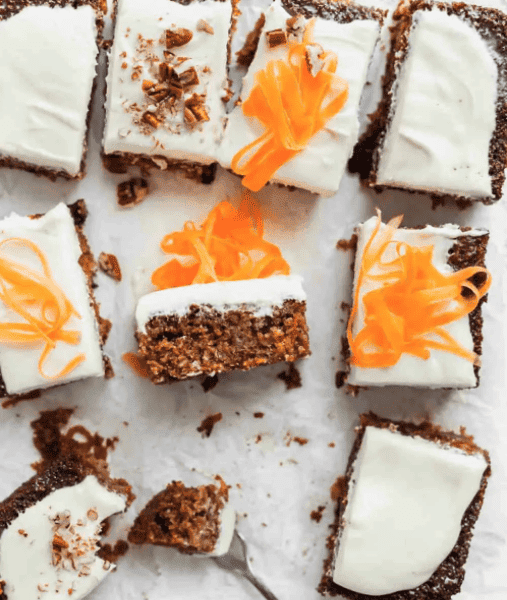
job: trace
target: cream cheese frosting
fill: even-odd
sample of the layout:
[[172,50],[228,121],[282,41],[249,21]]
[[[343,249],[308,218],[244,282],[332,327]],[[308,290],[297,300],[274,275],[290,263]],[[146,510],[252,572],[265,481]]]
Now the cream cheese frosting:
[[140,332],[146,333],[145,325],[153,316],[174,314],[180,316],[185,315],[193,304],[210,306],[218,311],[233,310],[243,307],[254,312],[258,316],[263,316],[271,314],[274,306],[281,306],[285,300],[291,300],[306,301],[306,296],[302,284],[302,278],[298,276],[274,276],[269,278],[238,281],[218,282],[206,284],[198,284],[158,291],[144,296],[139,300],[136,311],[136,317],[137,327]]
[[97,33],[96,14],[91,6],[67,7],[27,6],[15,15],[0,22],[0,80],[5,83],[0,87],[0,156],[17,159],[36,166],[52,170],[61,170],[76,177],[80,172],[87,127],[87,116],[96,70],[98,50],[96,40]]
[[353,469],[333,573],[333,582],[357,593],[376,596],[415,588],[427,581],[452,550],[460,534],[462,517],[479,489],[487,464],[482,454],[468,454],[458,449],[385,429],[367,427]]
[[[223,132],[225,109],[222,99],[227,89],[227,51],[229,31],[231,24],[232,6],[230,1],[203,0],[197,3],[182,4],[171,0],[145,0],[140,11],[138,0],[120,0],[113,47],[110,55],[107,81],[106,124],[103,143],[105,153],[126,152],[137,154],[162,156],[175,160],[183,160],[209,164],[215,162],[218,141]],[[133,123],[132,105],[144,106],[147,101],[141,86],[143,80],[154,80],[149,61],[137,59],[139,36],[154,43],[150,48],[151,55],[162,61],[165,47],[158,42],[164,38],[166,29],[184,28],[192,31],[193,37],[186,45],[170,49],[177,58],[187,58],[177,69],[178,73],[194,66],[200,83],[192,88],[192,92],[206,95],[205,102],[210,121],[200,123],[192,129],[185,127],[182,112],[178,111],[172,118],[168,116],[163,125],[147,132]],[[207,25],[213,33],[203,29]],[[153,65],[158,68],[158,61]]]
[[[81,317],[71,316],[65,329],[79,331],[82,337],[77,345],[71,345],[58,341],[45,363],[45,372],[51,374],[60,372],[72,358],[83,352],[87,359],[66,376],[53,380],[46,379],[39,373],[38,363],[44,344],[16,346],[7,344],[0,344],[0,369],[8,394],[18,394],[92,376],[103,376],[104,368],[98,328],[94,312],[91,306],[86,277],[78,262],[81,255],[81,250],[72,217],[66,204],[61,203],[40,218],[34,219],[13,214],[0,221],[0,241],[10,238],[25,238],[35,243],[46,256],[54,279],[73,305]],[[34,254],[27,251],[18,245],[3,245],[2,254],[39,272],[41,267]],[[24,322],[23,318],[0,301],[0,323],[13,322]]]
[[[338,188],[359,131],[358,108],[372,54],[379,36],[379,23],[374,20],[355,20],[345,24],[317,17],[314,32],[314,40],[326,50],[334,51],[338,57],[337,74],[349,83],[349,97],[343,109],[327,123],[326,127],[315,135],[304,150],[279,169],[271,182],[294,186],[327,196],[334,194]],[[287,58],[284,46],[269,48],[265,33],[279,28],[285,29],[287,19],[291,17],[282,6],[280,0],[276,0],[266,12],[266,21],[261,34],[257,51],[243,82],[241,97],[247,99],[255,82],[255,74],[266,67],[269,61]],[[255,119],[245,117],[239,105],[231,112],[220,149],[219,163],[225,168],[230,169],[232,160],[236,153],[263,133],[263,126]]]
[[[4,590],[10,600],[56,600],[64,596],[79,600],[89,594],[115,567],[96,556],[102,520],[125,510],[126,503],[123,497],[106,489],[94,476],[87,476],[82,482],[74,486],[58,489],[20,514],[0,536],[0,567],[2,578],[6,583]],[[54,548],[55,535],[69,545],[69,551],[76,548],[71,560]]]
[[208,556],[217,557],[225,555],[229,550],[234,533],[236,520],[236,514],[234,509],[228,501],[220,513],[220,530],[219,537],[216,543],[214,550],[206,555]]
[[395,90],[394,116],[384,141],[377,171],[376,183],[412,189],[436,191],[476,198],[492,196],[492,181],[489,172],[489,149],[496,125],[497,73],[493,52],[477,30],[467,22],[436,7],[430,10],[416,11],[409,39],[408,55],[401,68]]
[[[407,354],[403,354],[397,364],[391,367],[379,368],[363,368],[351,365],[347,382],[352,385],[369,386],[403,385],[430,388],[464,388],[475,387],[477,383],[473,364],[465,359],[451,353],[438,350],[431,350],[430,358],[426,360]],[[408,229],[397,229],[393,240],[405,242],[416,247],[427,245],[434,245],[434,265],[441,273],[450,273],[454,270],[447,263],[449,251],[460,236],[478,236],[488,234],[483,230],[473,230],[462,232],[457,225],[449,224],[439,228],[428,226],[420,230]],[[462,345],[472,352],[474,347],[468,315],[443,327]],[[356,255],[356,266],[360,265],[364,249],[375,228],[377,218],[373,217],[358,227],[358,245]],[[353,335],[357,335],[364,325],[364,309],[362,301],[364,295],[378,286],[366,278],[359,293],[358,311],[352,327]],[[392,244],[384,255],[386,260],[395,259],[395,250]],[[354,282],[354,294],[357,283],[358,270],[356,267]],[[383,223],[380,232],[386,227]]]

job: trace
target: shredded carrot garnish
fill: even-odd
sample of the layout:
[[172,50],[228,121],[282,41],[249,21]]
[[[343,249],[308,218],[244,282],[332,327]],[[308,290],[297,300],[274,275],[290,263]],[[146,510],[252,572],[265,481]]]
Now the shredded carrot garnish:
[[[45,374],[43,366],[58,341],[77,346],[80,340],[80,332],[71,330],[63,330],[72,315],[81,318],[69,300],[54,280],[46,257],[37,245],[28,239],[20,238],[10,238],[0,242],[0,299],[5,305],[23,318],[25,322],[0,323],[0,343],[16,345],[29,345],[43,341],[44,345],[38,364],[39,373],[46,379],[55,380],[66,376],[85,360],[86,356],[82,353],[73,358],[59,373],[51,375]],[[42,273],[1,255],[1,250],[6,246],[12,244],[27,248],[35,254],[42,267]]]
[[233,158],[231,165],[232,170],[239,175],[244,175],[243,185],[253,191],[258,191],[268,182],[279,168],[304,149],[315,134],[325,127],[326,123],[342,109],[348,98],[348,83],[336,74],[338,63],[337,55],[327,50],[319,55],[323,67],[313,76],[307,62],[307,52],[309,45],[313,43],[314,18],[307,24],[302,42],[288,42],[288,60],[272,60],[255,77],[255,84],[249,96],[242,104],[244,116],[257,118],[265,128],[265,132],[257,139],[240,150]]
[[245,192],[238,209],[234,208],[228,201],[222,201],[213,209],[200,227],[191,222],[186,223],[183,230],[165,236],[161,243],[163,252],[178,257],[171,260],[156,270],[152,276],[152,283],[160,289],[184,286],[192,284],[264,278],[277,274],[287,275],[291,272],[288,263],[284,260],[278,247],[264,240],[263,223],[258,204]]
[[[430,350],[435,349],[455,354],[475,364],[479,364],[479,357],[456,341],[444,327],[448,324],[462,318],[474,310],[491,285],[491,274],[483,267],[470,267],[448,274],[441,273],[433,264],[434,245],[416,247],[393,239],[402,219],[402,215],[393,219],[381,229],[381,216],[378,210],[378,220],[371,236],[365,246],[357,279],[353,306],[348,324],[347,334],[351,352],[351,364],[364,368],[380,368],[394,366],[405,352],[427,361],[430,356]],[[379,286],[362,296],[362,307],[364,311],[364,327],[354,336],[352,332],[352,326],[358,313],[360,291],[366,279]],[[394,248],[395,258],[387,260],[384,255],[389,248]]]

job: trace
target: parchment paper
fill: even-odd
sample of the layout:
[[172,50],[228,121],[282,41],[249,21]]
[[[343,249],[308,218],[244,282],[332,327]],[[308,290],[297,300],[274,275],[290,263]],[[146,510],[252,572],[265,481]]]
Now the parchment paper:
[[[116,207],[115,185],[126,178],[104,172],[99,157],[103,118],[103,84],[101,80],[94,106],[87,177],[79,184],[60,181],[53,183],[26,173],[0,170],[0,217],[14,210],[22,215],[46,211],[61,200],[69,202],[85,197],[91,214],[85,228],[94,252],[112,252],[119,258],[124,278],[120,285],[100,273],[98,295],[104,316],[113,320],[113,329],[107,347],[117,374],[111,381],[89,380],[45,392],[42,398],[1,412],[0,495],[4,498],[33,474],[29,464],[36,459],[29,424],[44,409],[76,406],[75,420],[106,436],[118,435],[121,441],[110,459],[113,474],[131,481],[138,499],[126,515],[117,519],[112,538],[125,535],[134,517],[152,495],[190,468],[221,474],[232,487],[232,497],[238,512],[238,527],[248,544],[252,569],[281,600],[316,600],[327,536],[334,509],[329,490],[338,475],[343,474],[360,412],[371,409],[384,417],[419,420],[427,416],[447,427],[466,426],[480,445],[490,449],[493,471],[482,513],[477,525],[459,600],[505,600],[507,593],[505,578],[507,527],[506,483],[507,445],[505,326],[507,212],[505,199],[492,207],[476,206],[463,212],[451,207],[433,211],[428,198],[397,193],[377,194],[361,190],[357,179],[346,173],[337,196],[323,200],[304,192],[270,188],[259,194],[268,240],[280,245],[294,272],[303,275],[308,296],[308,315],[313,355],[299,365],[304,387],[288,392],[276,375],[286,367],[280,365],[220,377],[219,386],[204,394],[199,381],[156,387],[134,376],[121,361],[121,353],[135,348],[133,316],[136,298],[149,289],[149,275],[165,259],[158,246],[163,235],[181,227],[188,218],[201,222],[213,206],[225,197],[238,198],[240,180],[220,169],[215,184],[206,187],[169,173],[151,177],[152,192],[142,205],[126,211]],[[404,212],[406,226],[452,222],[488,228],[491,232],[487,263],[495,279],[484,312],[484,362],[480,389],[468,391],[435,391],[388,388],[363,392],[356,399],[335,388],[335,371],[340,368],[340,343],[346,316],[339,304],[350,301],[350,254],[335,249],[337,239],[350,237],[355,225],[373,214],[375,205],[381,207],[385,219]],[[184,600],[254,600],[261,597],[249,583],[219,569],[211,559],[186,557],[170,549],[132,548],[113,574],[89,597],[94,600]],[[384,52],[380,51],[373,63],[363,107],[363,117],[375,107]],[[244,0],[235,47],[259,13],[260,4]],[[218,411],[224,415],[208,439],[195,431],[204,417]],[[320,524],[310,519],[310,512],[320,505],[326,505]],[[286,442],[291,435],[309,439],[305,446]],[[254,411],[266,413],[263,419],[253,418]]]

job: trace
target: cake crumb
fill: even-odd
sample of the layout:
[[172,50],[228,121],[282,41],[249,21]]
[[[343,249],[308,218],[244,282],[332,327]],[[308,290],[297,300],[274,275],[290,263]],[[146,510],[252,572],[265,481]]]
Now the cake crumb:
[[264,417],[264,413],[262,412],[255,412],[253,416],[255,417],[253,418],[262,418]]
[[302,446],[306,445],[309,441],[307,438],[305,438],[298,436],[292,436],[290,432],[287,432],[287,433],[284,439],[286,442],[286,446],[290,446],[291,442],[295,442]]
[[311,511],[310,516],[311,519],[318,523],[322,520],[323,513],[326,507],[325,505],[321,505],[315,510]]
[[24,538],[28,537],[28,535],[26,531],[22,529],[19,529],[18,532],[21,536],[26,537]]
[[208,376],[202,381],[201,385],[204,391],[204,392],[208,392],[215,388],[219,381],[218,376],[216,374],[212,376]]
[[339,476],[332,485],[330,489],[330,495],[332,500],[335,501],[341,498],[345,495],[347,486],[347,481],[346,476]]
[[343,301],[342,301],[340,305],[341,310],[345,312],[350,312],[351,308],[352,308],[350,303]]
[[338,389],[342,388],[345,384],[347,376],[347,372],[342,370],[340,370],[336,372],[335,379],[335,384]]
[[99,267],[102,271],[104,273],[115,281],[120,282],[122,279],[122,275],[120,266],[117,257],[113,254],[102,252],[99,254],[98,263]]
[[328,447],[333,448],[337,445],[334,442],[330,442],[328,445]]
[[100,550],[97,553],[97,557],[98,556],[107,563],[116,563],[120,557],[124,556],[129,550],[129,545],[127,541],[123,540],[117,540],[113,547],[110,543],[101,546]]
[[358,237],[357,234],[353,234],[350,239],[341,239],[337,242],[336,247],[338,250],[345,251],[355,251],[357,248]]
[[288,366],[288,370],[280,372],[276,377],[281,380],[285,383],[287,391],[298,388],[302,387],[302,382],[300,373],[292,361]]
[[222,420],[223,416],[221,412],[214,414],[207,417],[202,421],[200,425],[197,429],[197,431],[203,434],[202,438],[206,437],[210,437],[214,427],[216,423]]
[[146,179],[140,177],[136,177],[117,185],[117,203],[123,208],[130,208],[142,202],[149,192],[149,186]]
[[259,434],[256,436],[255,443],[260,443],[262,440],[262,436],[263,435]]
[[6,399],[2,403],[2,408],[10,408],[17,405],[21,402],[26,401],[33,400],[41,397],[41,390],[33,390],[33,391],[22,394],[15,395]]

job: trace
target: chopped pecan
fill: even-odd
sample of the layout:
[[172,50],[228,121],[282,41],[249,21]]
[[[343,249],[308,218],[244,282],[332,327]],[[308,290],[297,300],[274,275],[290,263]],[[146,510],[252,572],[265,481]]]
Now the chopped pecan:
[[305,23],[304,17],[300,15],[295,16],[290,18],[286,20],[287,35],[288,41],[300,43],[303,41],[304,33],[306,28]]
[[107,275],[116,281],[121,282],[122,276],[121,269],[117,257],[114,255],[101,252],[98,259],[98,264],[100,269]]
[[166,46],[168,49],[176,47],[180,47],[185,45],[192,40],[193,34],[190,30],[183,28],[179,28],[172,30],[166,30]]
[[155,84],[153,81],[149,80],[143,80],[142,85],[142,90],[146,92],[150,90]]
[[[192,96],[185,101],[185,109],[184,114],[186,124],[195,124],[196,122],[209,121],[209,116],[204,104],[205,96],[194,93]],[[188,113],[189,111],[192,115],[192,118]]]
[[190,68],[186,70],[179,74],[179,80],[183,88],[188,88],[199,84],[199,78],[196,70],[194,67],[190,67]]
[[131,207],[140,203],[149,192],[148,182],[144,179],[139,177],[135,177],[127,181],[120,183],[117,188],[117,198],[118,204],[122,207]]
[[212,35],[214,34],[214,29],[208,22],[203,19],[200,19],[197,24],[197,27],[196,27],[198,31],[202,31]]
[[189,108],[185,107],[184,112],[184,118],[185,122],[189,125],[193,125],[197,123],[199,121],[198,120],[191,110]]
[[266,32],[266,35],[269,47],[272,48],[276,47],[280,45],[286,44],[287,40],[285,32],[281,28]]
[[324,51],[320,44],[313,43],[307,45],[305,52],[305,60],[310,74],[314,77],[321,71],[324,65],[323,55]]
[[169,86],[166,84],[156,84],[150,88],[147,92],[148,96],[156,102],[160,102],[169,96],[170,94]]
[[174,53],[168,50],[164,50],[163,52],[165,60],[169,62],[171,62],[174,58],[175,57]]
[[142,117],[143,121],[156,129],[157,128],[159,127],[160,123],[159,119],[157,117],[153,112],[147,111],[142,115]]
[[168,85],[169,90],[169,94],[172,98],[179,99],[183,96],[183,87],[179,81],[174,80]]
[[59,534],[55,533],[52,541],[53,549],[56,550],[65,549],[69,547],[69,546],[68,542],[63,539]]
[[161,82],[165,82],[170,81],[174,72],[174,67],[168,63],[167,62],[163,62],[159,64],[159,71],[158,75],[160,83]]

